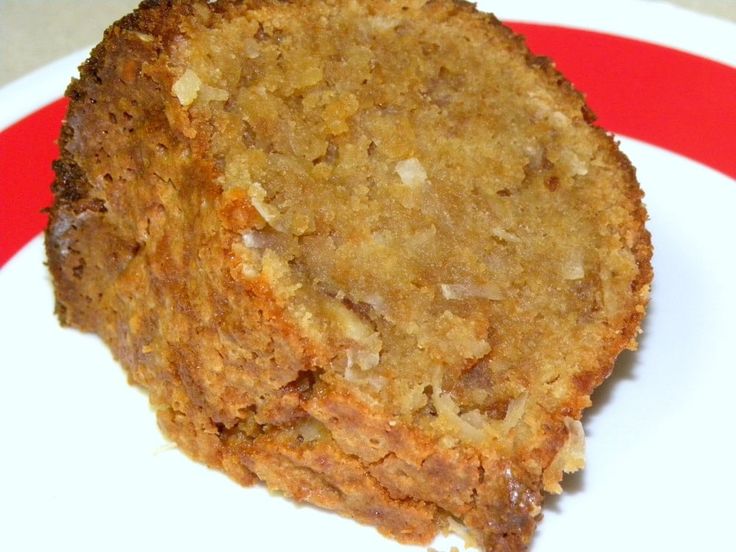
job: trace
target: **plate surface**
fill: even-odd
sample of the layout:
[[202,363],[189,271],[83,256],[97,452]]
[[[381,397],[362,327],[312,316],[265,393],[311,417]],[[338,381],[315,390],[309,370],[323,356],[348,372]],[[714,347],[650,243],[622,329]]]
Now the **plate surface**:
[[[144,394],[126,384],[124,374],[98,339],[59,327],[53,315],[53,296],[44,264],[42,240],[37,236],[20,249],[0,270],[0,430],[3,444],[0,462],[0,550],[196,550],[221,548],[226,550],[423,551],[427,548],[403,546],[380,536],[375,530],[314,508],[297,506],[258,487],[243,489],[221,475],[187,459],[161,437]],[[564,480],[565,495],[548,500],[532,552],[651,550],[725,550],[732,542],[731,517],[736,486],[731,470],[736,451],[732,397],[736,384],[736,363],[732,341],[736,328],[736,257],[733,244],[736,233],[736,187],[728,162],[704,158],[677,144],[663,150],[663,139],[631,131],[621,144],[637,168],[646,197],[655,249],[655,284],[639,352],[623,354],[613,375],[597,392],[583,422],[588,436],[587,469]],[[694,61],[724,74],[701,97],[733,96],[736,26],[654,3],[621,2],[610,15],[579,2],[563,2],[553,11],[535,2],[499,2],[482,4],[504,18],[518,21],[540,53],[561,53],[560,65],[585,91],[607,76],[566,60],[566,51],[585,58],[588,34],[548,26],[559,25],[616,34],[644,60],[653,45],[679,47],[719,62]],[[60,96],[83,52],[0,90],[1,129]],[[54,150],[25,148],[24,160],[12,159],[14,172],[25,163],[43,166],[22,185],[42,192],[26,202],[12,185],[0,187],[0,205],[4,213],[33,216],[50,180],[47,165]],[[58,110],[36,120],[42,130],[29,130],[27,119],[0,134],[4,175],[23,135],[52,136],[58,129]],[[590,95],[608,129],[625,131],[624,116],[637,106],[611,106],[609,98]],[[736,137],[725,113],[720,143],[724,151],[736,152]],[[41,219],[12,234],[22,244],[40,229]],[[458,538],[440,539],[432,546],[443,551],[462,544]],[[672,67],[683,67],[682,54],[668,49],[663,60],[678,59]],[[9,222],[0,223],[0,240],[10,244]],[[692,113],[682,113],[683,126],[701,112],[695,104]],[[709,138],[692,132],[688,139],[696,145]]]

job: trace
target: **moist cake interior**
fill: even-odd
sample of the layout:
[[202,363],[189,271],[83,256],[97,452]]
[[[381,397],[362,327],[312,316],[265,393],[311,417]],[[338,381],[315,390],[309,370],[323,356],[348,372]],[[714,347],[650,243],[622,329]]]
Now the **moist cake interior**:
[[341,9],[327,20],[319,9],[259,21],[256,13],[204,31],[194,30],[180,61],[183,73],[173,90],[192,115],[213,125],[210,154],[223,172],[218,179],[225,202],[247,199],[254,209],[230,237],[245,279],[261,280],[280,292],[298,329],[337,353],[323,369],[330,378],[344,379],[369,399],[380,400],[390,414],[433,433],[436,427],[466,441],[494,441],[509,432],[507,413],[512,402],[553,410],[576,389],[570,378],[576,367],[589,366],[629,307],[615,298],[625,296],[639,269],[615,220],[600,224],[621,208],[621,188],[601,183],[620,179],[615,155],[587,124],[582,104],[566,101],[566,90],[544,89],[545,72],[526,70],[526,60],[507,48],[470,48],[453,23],[408,20],[398,7],[395,14]]

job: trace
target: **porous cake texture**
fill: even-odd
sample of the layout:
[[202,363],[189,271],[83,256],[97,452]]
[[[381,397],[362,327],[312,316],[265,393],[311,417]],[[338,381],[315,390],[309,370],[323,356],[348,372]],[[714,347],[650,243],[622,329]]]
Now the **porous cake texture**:
[[583,467],[582,413],[623,348],[634,348],[649,292],[651,246],[634,169],[605,132],[596,127],[581,95],[546,60],[530,55],[521,38],[470,4],[453,0],[187,1],[149,1],[110,28],[66,93],[71,100],[61,139],[46,245],[61,323],[101,335],[136,385],[146,388],[163,430],[185,453],[246,485],[259,481],[283,495],[342,513],[406,543],[427,543],[444,528],[464,526],[487,551],[524,551],[540,518],[543,492],[560,493],[562,475]]

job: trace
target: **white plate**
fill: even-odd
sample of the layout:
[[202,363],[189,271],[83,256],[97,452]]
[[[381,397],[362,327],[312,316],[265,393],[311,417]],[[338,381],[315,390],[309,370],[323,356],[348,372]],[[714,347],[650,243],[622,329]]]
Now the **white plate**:
[[[127,385],[122,371],[98,339],[59,327],[53,315],[52,290],[45,270],[41,238],[37,237],[0,270],[0,425],[0,550],[128,551],[133,550],[216,550],[425,551],[424,547],[403,546],[379,536],[375,530],[311,507],[299,507],[258,487],[243,489],[219,474],[189,460],[163,440],[144,395]],[[681,156],[626,138],[621,145],[636,166],[646,197],[655,249],[655,285],[640,352],[622,356],[614,374],[593,397],[595,405],[584,418],[588,438],[587,469],[565,480],[566,495],[549,500],[532,551],[617,552],[624,550],[711,551],[733,547],[732,519],[736,486],[731,470],[736,456],[736,417],[731,403],[736,385],[736,364],[733,341],[736,306],[736,216],[736,183],[722,174]],[[687,13],[688,35],[679,34],[686,12],[654,3],[621,2],[609,17],[600,16],[599,6],[567,1],[552,10],[534,2],[500,2],[489,6],[506,19],[560,23],[607,31],[673,45],[734,64],[733,25]],[[2,121],[3,127],[61,94],[81,53],[0,91],[0,105],[9,106]],[[433,546],[442,551],[461,544],[458,539],[439,539]]]

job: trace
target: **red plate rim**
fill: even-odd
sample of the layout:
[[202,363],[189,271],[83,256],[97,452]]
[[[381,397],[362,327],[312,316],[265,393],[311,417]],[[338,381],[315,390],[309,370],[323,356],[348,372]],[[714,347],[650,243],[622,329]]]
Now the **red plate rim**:
[[[549,25],[509,22],[509,26],[526,37],[530,49],[537,54],[553,58],[558,68],[579,90],[584,91],[589,105],[598,116],[598,124],[609,131],[641,140],[695,160],[736,179],[736,110],[733,105],[736,94],[736,69],[715,61],[671,48],[643,41],[600,32]],[[53,180],[50,162],[58,156],[56,141],[67,106],[67,99],[59,99],[29,115],[0,133],[0,172],[4,184],[0,190],[0,267],[46,226],[46,217],[42,210],[51,203],[50,184]]]

